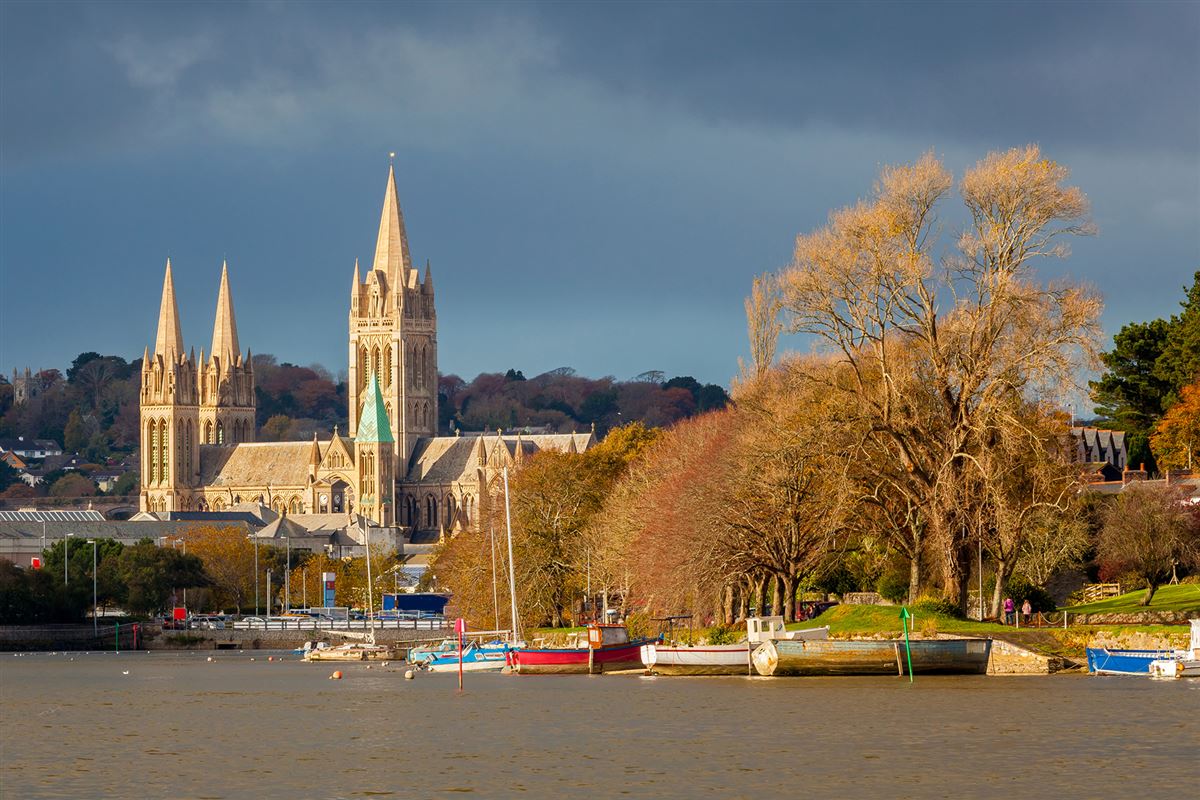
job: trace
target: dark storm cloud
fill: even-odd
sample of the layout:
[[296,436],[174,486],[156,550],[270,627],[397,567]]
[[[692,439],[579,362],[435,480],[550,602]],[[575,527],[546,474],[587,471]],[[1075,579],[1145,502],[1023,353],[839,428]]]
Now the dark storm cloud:
[[1196,103],[1196,77],[1200,72],[1200,11],[1191,3],[935,3],[740,4],[664,3],[625,7],[616,15],[609,6],[556,5],[540,9],[570,44],[561,48],[562,65],[619,89],[682,105],[707,118],[790,126],[816,121],[849,127],[951,135],[964,140],[993,135],[1020,139],[1035,124],[1042,132],[1108,146],[1194,149],[1200,122],[1200,103]]
[[1115,148],[1195,149],[1200,103],[1195,102],[1195,76],[1200,73],[1200,15],[1195,4],[957,3],[917,4],[726,4],[704,3],[604,4],[370,4],[132,5],[6,3],[4,9],[5,112],[1,125],[8,159],[80,144],[126,141],[149,128],[186,124],[197,111],[187,100],[242,89],[250,82],[294,88],[328,79],[329,61],[313,54],[339,50],[353,61],[373,32],[413,33],[444,41],[455,36],[492,37],[501,48],[515,19],[525,23],[522,34],[542,40],[547,50],[534,72],[568,76],[622,96],[675,108],[706,120],[785,127],[813,124],[971,139],[981,137],[1021,140],[1034,128],[1044,137]]
[[[28,3],[7,1],[0,15],[0,364],[63,364],[85,347],[138,355],[153,329],[163,257],[174,256],[188,344],[207,336],[220,258],[229,255],[243,338],[256,349],[339,368],[345,359],[343,297],[355,256],[370,259],[387,151],[397,150],[401,196],[417,261],[432,256],[438,289],[442,367],[467,374],[512,366],[535,372],[571,363],[585,373],[627,376],[655,367],[724,382],[744,347],[741,301],[753,274],[786,264],[794,234],[821,224],[828,210],[865,194],[880,164],[910,159],[933,147],[956,172],[992,149],[1039,141],[1091,196],[1103,236],[1080,243],[1067,267],[1109,294],[1108,326],[1173,312],[1179,286],[1200,260],[1198,168],[1200,4],[430,3]],[[34,303],[66,282],[63,315],[86,315],[90,306],[128,309],[129,324],[99,326],[86,346],[65,329],[42,333]]]

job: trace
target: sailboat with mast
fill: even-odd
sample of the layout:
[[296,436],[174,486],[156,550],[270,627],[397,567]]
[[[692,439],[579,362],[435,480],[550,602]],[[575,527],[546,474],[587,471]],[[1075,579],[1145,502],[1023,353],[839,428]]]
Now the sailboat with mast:
[[445,643],[452,646],[432,651],[418,664],[433,672],[457,672],[460,668],[464,671],[502,671],[509,665],[511,652],[519,645],[517,608],[515,593],[515,571],[513,567],[513,556],[507,466],[502,470],[504,490],[508,555],[508,564],[512,627],[511,631],[499,629],[498,593],[496,571],[494,527],[489,526],[492,561],[492,574],[495,630],[468,633],[466,644],[460,649],[457,641]]
[[[391,647],[377,644],[375,635],[373,603],[374,584],[372,578],[370,539],[370,527],[365,524],[366,519],[359,514],[358,527],[363,536],[366,556],[367,586],[367,629],[362,641],[350,642],[330,647],[313,647],[304,653],[304,661],[348,661],[385,660],[395,658],[395,653]],[[356,632],[344,631],[342,635],[353,636]]]

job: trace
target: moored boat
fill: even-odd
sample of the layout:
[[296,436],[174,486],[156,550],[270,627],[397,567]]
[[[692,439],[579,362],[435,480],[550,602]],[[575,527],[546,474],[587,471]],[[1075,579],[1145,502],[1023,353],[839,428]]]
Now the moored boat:
[[[761,643],[753,652],[752,659],[757,672],[764,676],[896,675],[907,672],[908,664],[904,640],[772,640]],[[991,639],[936,639],[932,640],[910,640],[912,671],[917,674],[985,674],[991,649]]]
[[1150,664],[1157,660],[1175,658],[1176,650],[1146,650],[1099,648],[1090,647],[1086,649],[1088,672],[1098,675],[1125,675],[1146,676],[1150,674]]
[[515,672],[519,674],[597,674],[622,670],[638,669],[644,666],[639,652],[643,645],[658,640],[654,639],[642,639],[630,640],[626,628],[621,625],[590,625],[585,634],[577,634],[577,641],[566,648],[543,648],[517,647],[510,651],[509,662]]
[[[473,641],[466,645],[461,654],[461,670],[466,671],[499,671],[504,669],[508,662],[508,653],[511,647],[508,643],[498,640],[484,643]],[[455,672],[459,670],[460,656],[457,648],[450,652],[439,652],[418,663],[424,668],[434,672]]]
[[395,657],[393,649],[387,646],[368,643],[355,642],[335,646],[323,647],[318,646],[307,651],[304,655],[303,660],[312,662],[319,661],[336,661],[341,662],[375,660],[389,660]]
[[1185,651],[1176,651],[1173,656],[1154,660],[1149,664],[1149,675],[1154,678],[1167,678],[1200,677],[1200,619],[1193,619],[1189,621],[1191,626],[1191,634],[1189,648]]
[[652,643],[642,645],[639,656],[648,673],[663,675],[741,675],[752,674],[750,655],[754,645],[747,641],[736,644],[695,646],[670,646]]
[[829,626],[800,630],[787,631],[781,617],[751,618],[747,619],[747,640],[736,644],[689,646],[655,643],[643,644],[640,654],[648,673],[664,675],[746,675],[754,672],[750,656],[757,643],[774,639],[801,640],[828,639]]

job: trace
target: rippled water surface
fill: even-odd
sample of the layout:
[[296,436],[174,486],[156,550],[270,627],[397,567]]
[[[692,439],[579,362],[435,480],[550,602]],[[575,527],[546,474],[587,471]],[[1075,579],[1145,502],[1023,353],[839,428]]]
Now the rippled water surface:
[[[914,685],[900,678],[650,678],[638,676],[516,676],[468,673],[465,694],[457,693],[455,676],[422,674],[406,682],[402,666],[305,664],[294,658],[271,663],[262,651],[251,654],[164,653],[23,655],[0,654],[0,797],[268,798],[441,797],[468,794],[485,797],[889,797],[1184,797],[1200,778],[1200,682],[1086,677],[918,677]],[[340,682],[327,679],[339,667],[346,676]]]

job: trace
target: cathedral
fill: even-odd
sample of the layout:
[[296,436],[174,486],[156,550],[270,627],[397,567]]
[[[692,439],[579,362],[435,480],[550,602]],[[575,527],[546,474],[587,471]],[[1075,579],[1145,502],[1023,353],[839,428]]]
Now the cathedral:
[[593,445],[592,433],[536,435],[503,432],[438,436],[437,322],[432,271],[427,261],[423,275],[413,266],[393,169],[389,169],[373,262],[364,279],[356,259],[349,299],[348,350],[348,427],[344,434],[336,428],[326,441],[256,442],[256,403],[251,353],[239,344],[228,265],[222,265],[210,351],[184,348],[169,258],[167,262],[154,349],[145,351],[141,377],[141,510],[147,512],[218,511],[253,502],[298,522],[332,516],[396,530],[409,538],[418,533],[443,535],[479,525],[496,493],[496,478],[504,467],[518,468],[523,460],[543,448],[578,453]]

